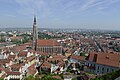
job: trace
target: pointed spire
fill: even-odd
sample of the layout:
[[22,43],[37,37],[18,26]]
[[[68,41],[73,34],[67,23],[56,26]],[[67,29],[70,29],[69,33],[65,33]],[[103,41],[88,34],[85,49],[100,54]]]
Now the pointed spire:
[[35,15],[34,17],[33,30],[33,39],[32,43],[34,51],[35,50],[37,50],[37,43],[38,35],[37,24],[37,20]]
[[36,16],[34,16],[34,23],[38,22],[36,20]]

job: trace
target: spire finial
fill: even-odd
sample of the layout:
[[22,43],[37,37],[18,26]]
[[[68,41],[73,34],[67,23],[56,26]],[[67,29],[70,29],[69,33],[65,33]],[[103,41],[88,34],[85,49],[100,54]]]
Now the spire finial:
[[34,23],[36,23],[36,15],[34,15]]

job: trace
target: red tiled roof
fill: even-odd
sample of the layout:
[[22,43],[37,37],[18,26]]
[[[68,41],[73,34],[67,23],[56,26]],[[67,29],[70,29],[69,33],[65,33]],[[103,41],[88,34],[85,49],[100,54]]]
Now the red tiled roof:
[[11,68],[18,69],[22,67],[23,65],[24,67],[24,63],[20,63],[22,64],[14,64],[10,66]]
[[8,59],[1,59],[0,61],[0,65],[1,64],[9,63],[11,61]]
[[61,61],[61,58],[48,58],[47,61],[49,62],[53,61],[51,62],[57,61]]
[[11,70],[8,68],[4,68],[2,69],[6,72],[9,72]]
[[28,68],[28,73],[32,75],[34,75],[37,71],[35,67],[35,64],[34,64],[29,67]]
[[108,53],[104,54],[100,55],[102,54],[98,54],[96,63],[101,64],[107,65],[111,66],[118,67],[120,68],[120,55],[111,53]]
[[23,51],[19,53],[18,56],[21,57],[27,57],[27,53],[29,52],[23,52]]
[[60,62],[59,61],[57,65],[60,66],[64,66],[65,64],[65,63],[62,59]]
[[49,58],[46,60],[51,61],[60,61],[64,59],[66,59],[66,57],[61,54],[55,54],[51,57],[53,58]]
[[8,76],[9,75],[20,75],[22,73],[18,72],[6,72]]
[[94,62],[94,58],[95,54],[94,53],[90,53],[89,56],[89,61],[90,61]]
[[61,54],[56,54],[52,55],[53,58],[57,58],[66,59],[66,56],[64,56]]
[[38,41],[37,45],[40,46],[60,46],[60,44],[55,40],[50,39],[48,40],[38,40],[37,43]]
[[27,62],[29,62],[35,59],[35,56],[31,56],[26,58]]
[[16,55],[10,55],[9,54],[8,59],[15,59]]
[[62,80],[61,79],[61,77],[59,76],[52,76],[54,78]]
[[51,64],[47,61],[45,61],[42,65],[41,67],[44,68],[51,68]]
[[83,56],[78,56],[73,54],[72,56],[71,54],[71,58],[78,60],[85,61],[85,57]]
[[[90,53],[89,58],[89,59],[87,60],[92,61],[94,60],[96,63],[106,65],[115,67],[119,67],[120,69],[120,55],[115,53]],[[95,57],[95,55],[96,55],[96,56]]]
[[0,66],[0,70],[3,70],[5,68],[2,66]]
[[13,51],[24,51],[22,50],[26,49],[26,45],[22,45],[18,46],[14,46],[13,48]]

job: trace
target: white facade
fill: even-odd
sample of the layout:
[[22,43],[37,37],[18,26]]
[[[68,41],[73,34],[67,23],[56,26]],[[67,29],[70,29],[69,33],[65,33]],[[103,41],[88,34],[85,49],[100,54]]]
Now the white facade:
[[88,67],[85,69],[85,71],[97,74],[103,74],[112,72],[118,70],[119,68],[105,65],[94,63],[96,62],[86,61],[85,65]]
[[22,78],[22,75],[9,75],[8,77],[4,78],[4,80],[17,79],[22,80],[23,76]]

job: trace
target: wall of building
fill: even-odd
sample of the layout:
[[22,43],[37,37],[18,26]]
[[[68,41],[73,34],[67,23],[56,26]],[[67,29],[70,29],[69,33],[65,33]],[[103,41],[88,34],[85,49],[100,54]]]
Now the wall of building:
[[53,53],[62,53],[62,47],[58,46],[42,46],[38,47],[38,49],[40,52]]
[[22,80],[23,76],[22,78],[22,75],[9,75],[9,76],[4,79],[4,80],[17,79]]
[[114,67],[100,64],[96,64],[95,62],[86,61],[85,65],[88,67],[85,69],[85,71],[90,72],[97,74],[103,74],[112,72],[118,70],[119,68]]

